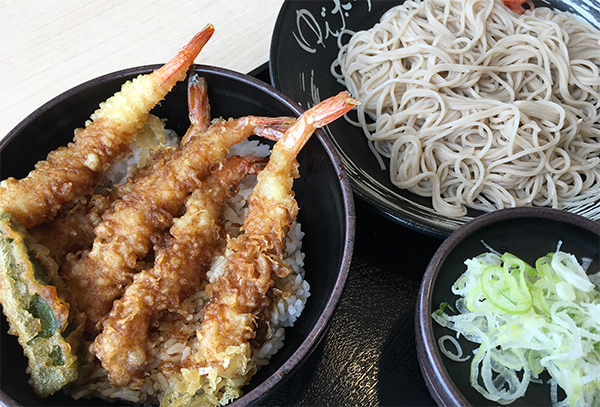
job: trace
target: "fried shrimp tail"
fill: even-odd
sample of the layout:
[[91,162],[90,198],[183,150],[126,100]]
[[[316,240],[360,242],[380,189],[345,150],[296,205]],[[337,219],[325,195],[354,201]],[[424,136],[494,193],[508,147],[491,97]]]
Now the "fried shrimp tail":
[[[243,118],[217,121],[204,131],[204,121],[200,119],[188,129],[183,139],[188,141],[179,147],[162,165],[155,165],[154,171],[136,181],[131,191],[115,202],[111,208],[104,213],[102,220],[95,230],[96,236],[92,248],[78,256],[69,256],[63,268],[63,274],[80,310],[86,313],[86,333],[91,339],[100,331],[99,322],[111,309],[113,301],[121,296],[135,274],[138,261],[146,256],[156,239],[170,227],[174,217],[180,214],[187,196],[194,191],[209,174],[212,167],[224,160],[232,146],[254,134],[260,135],[267,130],[271,133],[288,127],[294,122],[290,117],[269,118],[248,116]],[[190,92],[191,97],[201,97],[203,92]]]
[[146,362],[152,355],[151,345],[147,339],[149,327],[158,317],[162,311],[176,309],[183,300],[193,293],[197,292],[206,275],[212,258],[225,241],[221,231],[221,220],[225,199],[235,196],[239,184],[247,174],[255,174],[267,163],[264,157],[244,157],[234,156],[227,159],[221,167],[213,172],[187,200],[185,214],[175,220],[163,245],[157,253],[154,267],[136,274],[132,283],[127,288],[122,298],[114,302],[111,312],[103,323],[103,332],[97,336],[94,345],[95,353],[109,373],[109,378],[115,386],[129,385],[135,388],[141,387],[144,383]]
[[268,293],[275,279],[287,276],[290,271],[284,260],[285,238],[291,224],[296,218],[298,207],[292,190],[293,180],[298,176],[296,156],[316,129],[330,123],[357,105],[358,101],[350,97],[346,91],[324,101],[302,114],[274,146],[266,168],[258,176],[257,183],[248,199],[249,207],[243,226],[243,233],[236,238],[228,240],[226,269],[222,275],[204,289],[209,301],[203,311],[203,321],[198,336],[198,351],[186,359],[173,387],[166,393],[160,405],[164,406],[203,405],[225,404],[241,395],[240,387],[249,381],[256,370],[255,362],[251,360],[252,351],[251,342],[256,336],[256,327],[265,316],[264,310],[271,306]]
[[[188,82],[188,109],[191,128],[197,129],[195,131],[203,132],[209,127],[211,119],[210,110],[210,104],[208,98],[207,80],[197,74],[190,75]],[[189,140],[193,133],[188,131],[182,139],[180,144],[185,145]]]
[[524,4],[528,4],[529,10],[534,10],[535,6],[532,0],[503,0],[504,5],[506,6],[512,11],[518,14],[523,14],[526,10],[523,6]]
[[192,39],[171,61],[151,74],[139,76],[133,80],[125,83],[121,90],[100,105],[84,128],[76,130],[73,142],[50,153],[44,161],[40,161],[28,176],[20,180],[9,178],[0,183],[0,208],[11,213],[28,229],[54,217],[64,203],[70,202],[79,196],[90,194],[93,188],[102,181],[102,173],[115,161],[124,157],[129,151],[129,146],[138,128],[144,124],[151,109],[164,98],[177,81],[184,79],[187,71],[197,55],[214,32],[214,28],[210,24]]

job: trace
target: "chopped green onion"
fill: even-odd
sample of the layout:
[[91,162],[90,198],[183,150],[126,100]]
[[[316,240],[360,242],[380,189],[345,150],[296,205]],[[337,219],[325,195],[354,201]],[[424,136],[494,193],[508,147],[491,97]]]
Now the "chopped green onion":
[[[540,383],[539,375],[546,370],[551,377],[549,391],[553,406],[577,406],[600,405],[600,290],[594,285],[600,278],[590,279],[586,273],[589,261],[582,267],[574,255],[560,251],[560,244],[557,251],[538,258],[534,268],[509,252],[501,255],[493,250],[465,261],[467,269],[452,286],[452,292],[460,297],[456,303],[457,314],[449,315],[444,312],[449,306],[445,304],[431,316],[436,322],[457,332],[468,340],[480,345],[471,361],[471,385],[488,399],[503,404],[509,404],[524,395],[530,382]],[[458,342],[445,337],[438,342],[442,352],[452,360],[466,360]],[[559,386],[567,397],[559,401]],[[457,350],[446,349],[446,342],[451,342]]]
[[525,271],[518,269],[511,269],[505,265],[504,267],[496,266],[490,266],[486,267],[481,275],[481,285],[482,291],[490,303],[499,310],[511,314],[525,314],[531,309],[533,302],[532,296],[525,280]]

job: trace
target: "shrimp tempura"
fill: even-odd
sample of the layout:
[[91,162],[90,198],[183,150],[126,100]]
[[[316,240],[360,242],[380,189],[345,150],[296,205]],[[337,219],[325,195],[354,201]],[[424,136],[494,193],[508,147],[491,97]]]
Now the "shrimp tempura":
[[225,199],[233,197],[238,191],[238,186],[247,174],[256,174],[267,160],[261,157],[244,157],[234,156],[227,159],[220,168],[216,169],[186,201],[186,211],[184,215],[176,219],[163,245],[158,251],[153,268],[136,274],[132,283],[127,288],[122,298],[114,302],[112,310],[103,324],[103,332],[95,338],[95,353],[109,373],[109,378],[115,386],[129,385],[134,388],[140,388],[144,384],[146,362],[152,354],[151,345],[147,339],[149,327],[164,310],[176,309],[180,302],[199,289],[205,277],[212,258],[224,242],[220,226]]
[[268,293],[275,279],[285,277],[290,272],[284,261],[285,238],[291,224],[296,218],[298,207],[292,190],[293,180],[298,176],[296,156],[314,131],[336,119],[359,103],[346,92],[342,93],[326,100],[304,113],[274,146],[267,166],[258,176],[257,184],[248,199],[249,207],[243,226],[243,233],[235,239],[229,239],[226,271],[215,282],[208,285],[205,290],[209,302],[203,311],[203,321],[198,335],[199,347],[197,352],[182,362],[183,366],[171,389],[166,393],[160,404],[165,406],[204,405],[222,405],[238,397],[241,393],[240,388],[249,381],[256,370],[255,363],[251,360],[252,350],[250,341],[255,338],[258,321],[270,305]]
[[145,122],[151,109],[164,98],[177,81],[184,79],[186,72],[215,30],[212,25],[208,25],[191,40],[170,62],[151,74],[139,76],[132,81],[125,82],[121,90],[100,105],[84,128],[76,130],[73,142],[50,153],[45,161],[40,161],[28,176],[19,180],[10,177],[0,183],[0,208],[12,214],[28,229],[54,217],[63,204],[71,201],[80,196],[90,194],[95,186],[101,182],[103,172],[110,167],[111,163],[124,157],[129,151],[129,145],[137,131]]
[[[173,217],[180,214],[187,196],[194,191],[209,174],[212,167],[225,159],[231,146],[255,134],[272,137],[274,133],[288,129],[293,121],[291,117],[268,118],[248,116],[242,118],[214,122],[206,131],[203,120],[194,121],[182,139],[184,143],[173,154],[170,159],[155,167],[153,172],[135,182],[131,191],[115,202],[111,209],[105,212],[102,220],[95,230],[96,236],[92,248],[79,256],[69,255],[63,269],[68,287],[73,294],[73,299],[80,311],[86,314],[86,333],[91,340],[100,330],[99,321],[110,312],[113,301],[121,296],[137,271],[137,262],[145,256],[156,239],[171,226]],[[202,92],[190,92],[192,96],[200,97]],[[198,86],[198,82],[192,81],[190,87]]]
[[29,229],[29,233],[35,241],[49,249],[49,254],[61,268],[67,254],[90,249],[95,238],[94,228],[100,223],[102,214],[109,208],[115,200],[121,197],[130,189],[137,179],[153,171],[153,161],[158,162],[171,154],[174,147],[162,144],[154,145],[156,139],[164,141],[164,128],[158,117],[151,115],[151,119],[135,136],[136,142],[151,144],[154,146],[144,153],[144,166],[138,169],[123,183],[114,184],[112,188],[99,191],[93,195],[77,197],[72,203],[64,205],[52,220],[41,224]]

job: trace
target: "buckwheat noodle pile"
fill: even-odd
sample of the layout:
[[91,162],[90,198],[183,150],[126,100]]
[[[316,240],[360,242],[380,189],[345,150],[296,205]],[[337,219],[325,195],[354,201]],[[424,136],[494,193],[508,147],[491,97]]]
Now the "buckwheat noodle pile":
[[363,128],[371,148],[384,169],[384,157],[389,158],[390,176],[394,185],[422,196],[432,197],[433,210],[450,217],[465,216],[468,207],[486,211],[515,206],[550,206],[576,212],[594,219],[600,219],[600,75],[600,31],[565,14],[541,7],[518,16],[497,0],[425,0],[409,1],[388,11],[372,29],[355,33],[346,45],[340,44],[340,52],[332,67],[333,74],[362,102],[352,123]]

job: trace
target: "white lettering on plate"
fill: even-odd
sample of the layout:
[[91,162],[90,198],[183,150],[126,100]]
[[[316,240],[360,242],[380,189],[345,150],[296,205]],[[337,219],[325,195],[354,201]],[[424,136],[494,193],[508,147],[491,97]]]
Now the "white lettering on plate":
[[[291,31],[298,44],[303,50],[309,53],[316,53],[318,46],[326,47],[324,40],[332,36],[338,38],[346,27],[346,19],[349,15],[352,9],[352,0],[342,3],[342,0],[332,0],[333,6],[329,12],[327,7],[322,7],[319,16],[315,16],[312,12],[306,9],[300,9],[296,10],[296,31]],[[368,10],[371,11],[371,0],[367,0]]]

